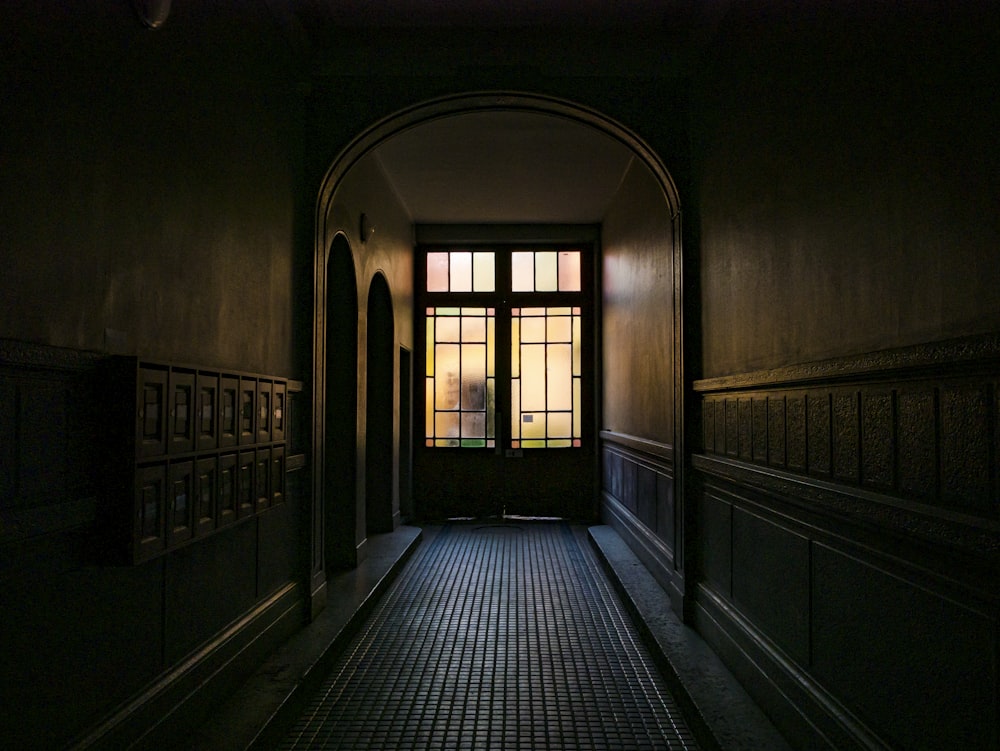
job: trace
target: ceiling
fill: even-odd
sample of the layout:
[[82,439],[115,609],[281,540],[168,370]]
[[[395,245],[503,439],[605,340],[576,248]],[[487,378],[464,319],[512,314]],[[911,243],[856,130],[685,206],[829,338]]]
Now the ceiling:
[[600,223],[633,157],[631,150],[596,129],[558,116],[499,111],[451,116],[423,124],[391,138],[377,148],[374,155],[415,223]]

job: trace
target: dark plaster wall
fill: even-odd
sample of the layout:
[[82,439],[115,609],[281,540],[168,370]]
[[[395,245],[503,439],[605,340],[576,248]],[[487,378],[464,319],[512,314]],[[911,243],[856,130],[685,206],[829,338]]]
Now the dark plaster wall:
[[735,5],[692,82],[692,142],[700,236],[703,374],[710,377],[995,330],[1000,322],[1000,211],[1000,151],[995,134],[1000,126],[1000,111],[994,95],[1000,81],[997,11],[991,3],[935,4],[779,3]]
[[218,4],[176,3],[168,23],[154,32],[143,27],[127,2],[92,4],[54,2],[6,3],[0,9],[2,108],[0,235],[7,266],[0,282],[0,336],[66,347],[103,350],[109,328],[112,348],[151,357],[268,372],[291,373],[296,363],[293,348],[293,247],[299,198],[295,193],[301,162],[301,105],[289,48],[263,2]]
[[299,520],[305,486],[290,474],[285,504],[158,559],[134,567],[109,558],[113,545],[100,525],[111,499],[97,471],[110,448],[94,405],[109,393],[92,358],[79,351],[128,353],[155,360],[301,379],[310,355],[295,330],[312,322],[303,312],[296,240],[314,199],[298,192],[303,152],[302,106],[290,49],[264,3],[175,3],[167,24],[153,32],[140,24],[129,3],[41,2],[0,4],[0,257],[5,265],[0,278],[0,434],[4,435],[0,536],[0,637],[6,654],[0,674],[0,746],[53,749],[86,731],[298,576]]

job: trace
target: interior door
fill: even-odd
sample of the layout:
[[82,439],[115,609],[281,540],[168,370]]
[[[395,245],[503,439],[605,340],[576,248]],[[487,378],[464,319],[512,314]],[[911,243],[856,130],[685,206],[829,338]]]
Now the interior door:
[[595,471],[594,402],[593,248],[578,246],[515,246],[435,246],[418,248],[416,340],[423,343],[417,370],[423,377],[423,398],[418,401],[415,430],[422,432],[422,440],[415,440],[415,495],[425,518],[513,515],[589,518],[593,516]]

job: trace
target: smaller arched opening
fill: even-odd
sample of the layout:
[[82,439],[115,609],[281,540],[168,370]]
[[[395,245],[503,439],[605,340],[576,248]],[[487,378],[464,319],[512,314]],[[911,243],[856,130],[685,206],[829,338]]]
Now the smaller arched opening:
[[395,329],[391,293],[384,275],[379,273],[374,276],[369,291],[367,304],[366,369],[365,502],[366,535],[393,531],[398,513],[397,502],[394,497],[395,477],[395,444],[393,432],[395,395],[394,380]]
[[343,234],[338,234],[331,243],[326,272],[327,303],[326,310],[326,388],[324,430],[325,438],[323,536],[326,567],[333,570],[353,567],[357,562],[357,548],[359,541],[364,539],[364,528],[358,538],[359,514],[359,489],[357,479],[358,308],[358,295],[354,259],[349,243]]

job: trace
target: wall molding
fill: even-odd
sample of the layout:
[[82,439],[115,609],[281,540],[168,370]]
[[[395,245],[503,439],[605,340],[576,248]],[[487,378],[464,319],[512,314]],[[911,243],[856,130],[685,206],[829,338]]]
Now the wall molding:
[[161,748],[175,741],[203,717],[206,707],[212,707],[230,687],[250,674],[263,657],[302,625],[305,605],[300,586],[292,581],[280,588],[166,673],[70,746],[75,751],[124,748],[149,749]]
[[694,468],[707,475],[784,500],[803,510],[829,514],[849,519],[855,524],[872,525],[882,530],[889,530],[909,540],[917,539],[966,553],[995,560],[1000,556],[1000,523],[993,522],[860,489],[722,457],[706,455],[693,455],[692,462]]
[[72,349],[16,340],[0,339],[0,367],[10,366],[20,368],[31,368],[53,370],[92,371],[101,360],[108,356],[103,353]]
[[751,694],[765,707],[770,715],[780,714],[782,730],[795,747],[824,748],[830,751],[886,751],[886,747],[870,729],[817,684],[808,674],[797,667],[741,614],[703,583],[698,583],[693,608],[693,625],[734,672],[742,684],[753,687]]
[[674,459],[674,449],[671,445],[638,436],[606,430],[601,430],[600,435],[601,440],[608,444],[615,444],[622,447],[647,454],[672,464]]
[[807,383],[846,380],[876,376],[883,378],[890,375],[929,376],[936,372],[953,370],[957,366],[980,363],[996,365],[1000,364],[1000,334],[986,334],[847,356],[782,367],[704,379],[694,381],[693,388],[697,393],[715,392],[738,389],[765,388]]

